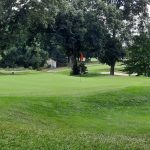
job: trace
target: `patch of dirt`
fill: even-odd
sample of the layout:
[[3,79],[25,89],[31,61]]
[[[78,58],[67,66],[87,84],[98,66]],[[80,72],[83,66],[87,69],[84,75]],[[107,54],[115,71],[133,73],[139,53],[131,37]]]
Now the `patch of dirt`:
[[[128,76],[130,75],[125,73],[119,72],[115,72],[115,75],[118,76]],[[105,75],[109,75],[111,73],[109,72],[102,72],[99,74]],[[129,76],[136,76],[138,74],[132,74]]]

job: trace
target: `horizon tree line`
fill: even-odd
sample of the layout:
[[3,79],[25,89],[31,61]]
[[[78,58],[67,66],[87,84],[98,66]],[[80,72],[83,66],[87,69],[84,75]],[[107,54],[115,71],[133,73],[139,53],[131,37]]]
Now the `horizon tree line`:
[[[130,0],[77,0],[4,0],[0,0],[0,55],[1,53],[0,63],[1,67],[9,67],[22,66],[26,68],[31,66],[35,69],[42,68],[48,57],[53,57],[55,53],[63,54],[59,56],[67,56],[72,63],[72,74],[76,75],[80,74],[80,67],[85,65],[80,65],[79,58],[81,53],[88,53],[93,57],[92,53],[102,63],[104,63],[110,66],[110,75],[114,75],[115,66],[116,62],[121,60],[125,57],[129,60],[124,62],[126,66],[126,71],[131,73],[136,72],[135,65],[132,53],[136,53],[137,60],[138,62],[138,55],[142,56],[145,52],[139,53],[134,46],[136,44],[135,40],[142,36],[146,39],[149,39],[149,19],[148,8],[149,0],[142,1]],[[142,72],[150,68],[150,67],[145,67],[144,69],[140,69],[138,75],[145,74]],[[143,47],[143,42],[139,42],[139,48]],[[145,51],[148,51],[148,45]]]

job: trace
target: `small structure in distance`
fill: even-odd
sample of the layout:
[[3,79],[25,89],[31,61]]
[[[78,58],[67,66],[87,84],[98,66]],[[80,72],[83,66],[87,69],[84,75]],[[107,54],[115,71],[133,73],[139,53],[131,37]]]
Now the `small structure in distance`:
[[47,65],[51,67],[52,69],[56,69],[57,67],[57,62],[54,60],[50,58],[50,59],[47,60]]

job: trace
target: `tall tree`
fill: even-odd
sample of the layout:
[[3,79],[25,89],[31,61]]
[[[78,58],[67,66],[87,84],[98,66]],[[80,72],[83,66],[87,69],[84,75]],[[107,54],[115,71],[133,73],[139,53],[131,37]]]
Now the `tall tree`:
[[105,25],[108,31],[107,32],[108,34],[105,39],[105,44],[103,48],[100,53],[99,58],[99,60],[103,63],[105,63],[109,65],[110,67],[110,75],[114,75],[115,66],[116,62],[123,58],[125,54],[125,53],[122,47],[122,43],[121,39],[122,33],[122,28],[124,28],[124,25],[122,21],[122,15],[121,11],[117,9],[117,8],[112,5],[108,5],[106,13],[106,18]]
[[70,58],[71,56],[72,62],[72,74],[74,75],[78,75],[80,72],[78,65],[78,59],[80,51],[82,51],[83,45],[86,29],[84,25],[84,16],[83,11],[79,9],[79,10],[74,9],[74,6],[73,8],[71,4],[66,10],[66,11],[61,12],[57,15],[56,22],[56,29],[57,33],[56,34],[58,35],[57,39],[61,42],[64,49],[66,53]]
[[85,19],[87,31],[85,37],[85,41],[84,45],[86,50],[91,53],[97,53],[97,55],[101,53],[100,52],[103,48],[105,44],[106,36],[108,34],[108,30],[107,30],[105,18],[106,8],[107,8],[105,4],[106,3],[104,3],[100,1],[96,1],[92,3],[88,3],[87,6],[86,5],[88,11],[85,14]]
[[122,47],[122,43],[117,39],[112,37],[108,37],[104,47],[99,56],[99,58],[100,62],[105,63],[110,66],[110,75],[114,75],[115,66],[116,62],[121,60],[124,57],[125,53],[125,52]]
[[[113,41],[114,45],[110,46],[109,43],[109,42],[106,42],[106,44],[105,48],[107,48],[105,53],[103,49],[103,54],[106,54],[106,56],[100,55],[100,60],[103,60],[102,62],[104,62],[108,64],[108,62],[103,61],[106,60],[108,60],[110,57],[109,63],[112,61],[113,62],[112,58],[107,54],[108,50],[108,48],[110,49],[109,52],[110,53],[112,52],[112,56],[114,56],[114,54],[116,54],[116,60],[117,62],[119,55],[121,59],[124,53],[122,48],[120,45],[120,51],[116,45],[118,45],[118,42],[123,44],[122,45],[130,46],[133,36],[133,35],[145,30],[144,28],[145,24],[145,19],[148,13],[147,12],[147,6],[149,2],[148,0],[143,1],[141,0],[138,1],[134,0],[104,0],[108,5],[108,10],[106,13],[106,24],[110,34],[113,39],[110,40],[110,45],[112,42]],[[113,69],[114,71],[114,65],[112,62],[110,73],[112,75],[114,74]],[[115,53],[113,53],[114,52],[113,48],[114,48],[116,47]],[[109,41],[110,37],[109,39],[107,41]],[[115,42],[116,40],[116,43],[114,43]],[[106,58],[108,59],[103,59]]]

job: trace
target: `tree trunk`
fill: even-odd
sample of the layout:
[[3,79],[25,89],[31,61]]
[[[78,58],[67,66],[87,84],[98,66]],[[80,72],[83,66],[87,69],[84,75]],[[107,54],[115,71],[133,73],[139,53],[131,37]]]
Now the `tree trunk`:
[[110,75],[114,76],[115,66],[115,64],[112,64],[110,67]]
[[72,61],[73,65],[72,66],[72,75],[79,75],[80,73],[77,62],[77,59],[75,55],[71,58],[73,58]]
[[72,63],[73,65],[72,61],[72,57],[70,56],[68,56],[68,67],[72,67],[73,66]]

